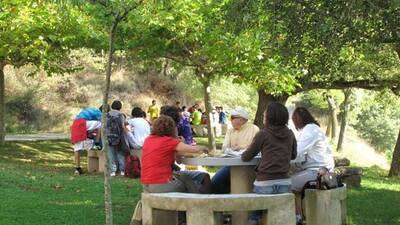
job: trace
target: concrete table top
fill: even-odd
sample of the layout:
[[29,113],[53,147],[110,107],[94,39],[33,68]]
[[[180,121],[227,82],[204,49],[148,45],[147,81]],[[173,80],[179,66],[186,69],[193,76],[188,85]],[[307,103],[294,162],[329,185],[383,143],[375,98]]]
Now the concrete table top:
[[240,157],[196,157],[192,158],[188,157],[181,160],[181,163],[186,165],[201,166],[246,166],[257,165],[260,160],[260,157],[256,157],[251,160],[251,161],[247,162],[243,162]]

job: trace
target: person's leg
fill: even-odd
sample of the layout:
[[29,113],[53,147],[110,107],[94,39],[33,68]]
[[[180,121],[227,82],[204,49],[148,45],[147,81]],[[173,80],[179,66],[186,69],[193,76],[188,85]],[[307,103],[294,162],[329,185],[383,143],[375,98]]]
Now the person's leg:
[[119,169],[122,176],[125,175],[125,169],[124,171],[125,167],[125,152],[121,151],[117,151],[116,154],[117,154],[118,166]]
[[74,156],[75,168],[75,172],[73,172],[77,175],[79,175],[83,174],[83,171],[80,165],[80,158],[81,152],[84,150],[78,150],[74,151]]
[[225,166],[221,168],[220,168],[214,176],[212,177],[211,182],[211,193],[216,194],[226,194],[230,193],[230,167],[226,166]]
[[78,151],[74,151],[74,159],[76,168],[80,167],[80,152]]
[[292,187],[291,188],[292,191],[295,195],[295,204],[296,220],[298,224],[302,223],[303,216],[302,209],[302,198],[301,194],[307,182],[312,181],[317,179],[318,171],[319,170],[304,170],[299,172],[292,175],[291,178]]
[[199,190],[200,193],[203,194],[210,194],[211,192],[211,179],[209,174],[205,174],[203,178],[203,182],[202,180],[201,186]]
[[111,176],[115,176],[116,170],[117,170],[116,163],[116,161],[115,163],[117,157],[116,154],[116,150],[114,146],[109,146],[108,157],[109,155],[109,162],[110,174]]

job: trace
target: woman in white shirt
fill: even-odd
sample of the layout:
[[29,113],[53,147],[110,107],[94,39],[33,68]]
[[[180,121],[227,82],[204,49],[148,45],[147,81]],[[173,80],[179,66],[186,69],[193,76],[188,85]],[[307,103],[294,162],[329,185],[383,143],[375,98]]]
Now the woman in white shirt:
[[129,138],[129,142],[135,150],[139,150],[142,148],[144,141],[150,134],[150,125],[148,121],[144,118],[144,112],[141,108],[137,107],[134,107],[131,112],[132,118],[129,119],[128,122],[130,126],[131,130],[131,134]]
[[[292,187],[292,191],[296,193],[300,193],[306,183],[317,179],[319,168],[324,167],[331,171],[334,169],[334,162],[331,148],[326,137],[319,124],[305,107],[299,107],[294,110],[292,117],[293,122],[296,128],[299,132],[299,136],[297,138],[297,158],[295,159],[295,163],[300,168],[300,172],[295,173],[291,177]],[[296,211],[298,224],[301,224],[301,201],[296,201]]]

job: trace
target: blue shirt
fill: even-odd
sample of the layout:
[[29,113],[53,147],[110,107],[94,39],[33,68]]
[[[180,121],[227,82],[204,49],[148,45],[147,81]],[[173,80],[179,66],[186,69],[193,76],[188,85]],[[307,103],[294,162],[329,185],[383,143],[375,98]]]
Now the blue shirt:
[[91,120],[101,121],[102,112],[99,109],[91,107],[90,107],[83,109],[76,117],[76,119],[80,119]]
[[222,124],[227,124],[227,117],[225,112],[221,111],[219,114],[219,123]]

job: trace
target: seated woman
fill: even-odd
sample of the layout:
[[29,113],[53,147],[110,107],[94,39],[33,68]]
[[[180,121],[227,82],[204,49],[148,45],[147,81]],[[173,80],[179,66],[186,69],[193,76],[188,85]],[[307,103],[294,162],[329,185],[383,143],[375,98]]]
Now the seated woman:
[[292,119],[296,129],[300,132],[297,138],[297,157],[295,161],[297,168],[299,171],[291,176],[292,186],[292,191],[297,194],[296,199],[296,215],[298,224],[301,224],[302,216],[301,211],[301,202],[300,193],[307,182],[317,180],[318,172],[321,167],[324,167],[330,171],[332,171],[334,167],[334,161],[331,148],[328,142],[328,140],[318,123],[306,108],[298,107],[293,111]]
[[130,131],[128,136],[128,140],[131,147],[135,150],[141,150],[142,147],[144,143],[144,141],[150,134],[150,125],[147,120],[145,120],[143,113],[144,113],[142,109],[138,107],[134,107],[132,110],[131,114],[132,118],[128,119],[128,122],[130,126]]
[[210,178],[207,173],[195,171],[181,171],[173,172],[172,166],[175,161],[175,156],[187,153],[201,153],[209,151],[205,146],[193,146],[185,144],[177,139],[176,126],[174,120],[168,116],[162,115],[154,121],[151,135],[145,140],[142,149],[141,183],[143,184],[144,191],[153,193],[174,192],[208,193],[210,182]]
[[[258,194],[274,194],[289,193],[291,189],[291,181],[289,176],[290,162],[291,160],[296,158],[296,140],[292,131],[287,127],[289,116],[289,114],[285,106],[279,103],[274,102],[269,105],[266,112],[264,114],[264,128],[256,134],[251,144],[241,157],[243,161],[251,161],[257,154],[261,152],[261,159],[256,169],[256,179],[254,183],[254,192]],[[262,211],[256,211],[251,214],[247,225],[256,225],[260,224],[260,220],[262,215]]]
[[[251,143],[254,137],[260,129],[252,123],[248,122],[249,114],[242,107],[238,107],[231,112],[231,121],[232,127],[226,134],[222,148],[223,152],[245,150]],[[230,193],[230,166],[225,166],[219,169],[212,179],[212,193],[217,194],[225,194]]]

